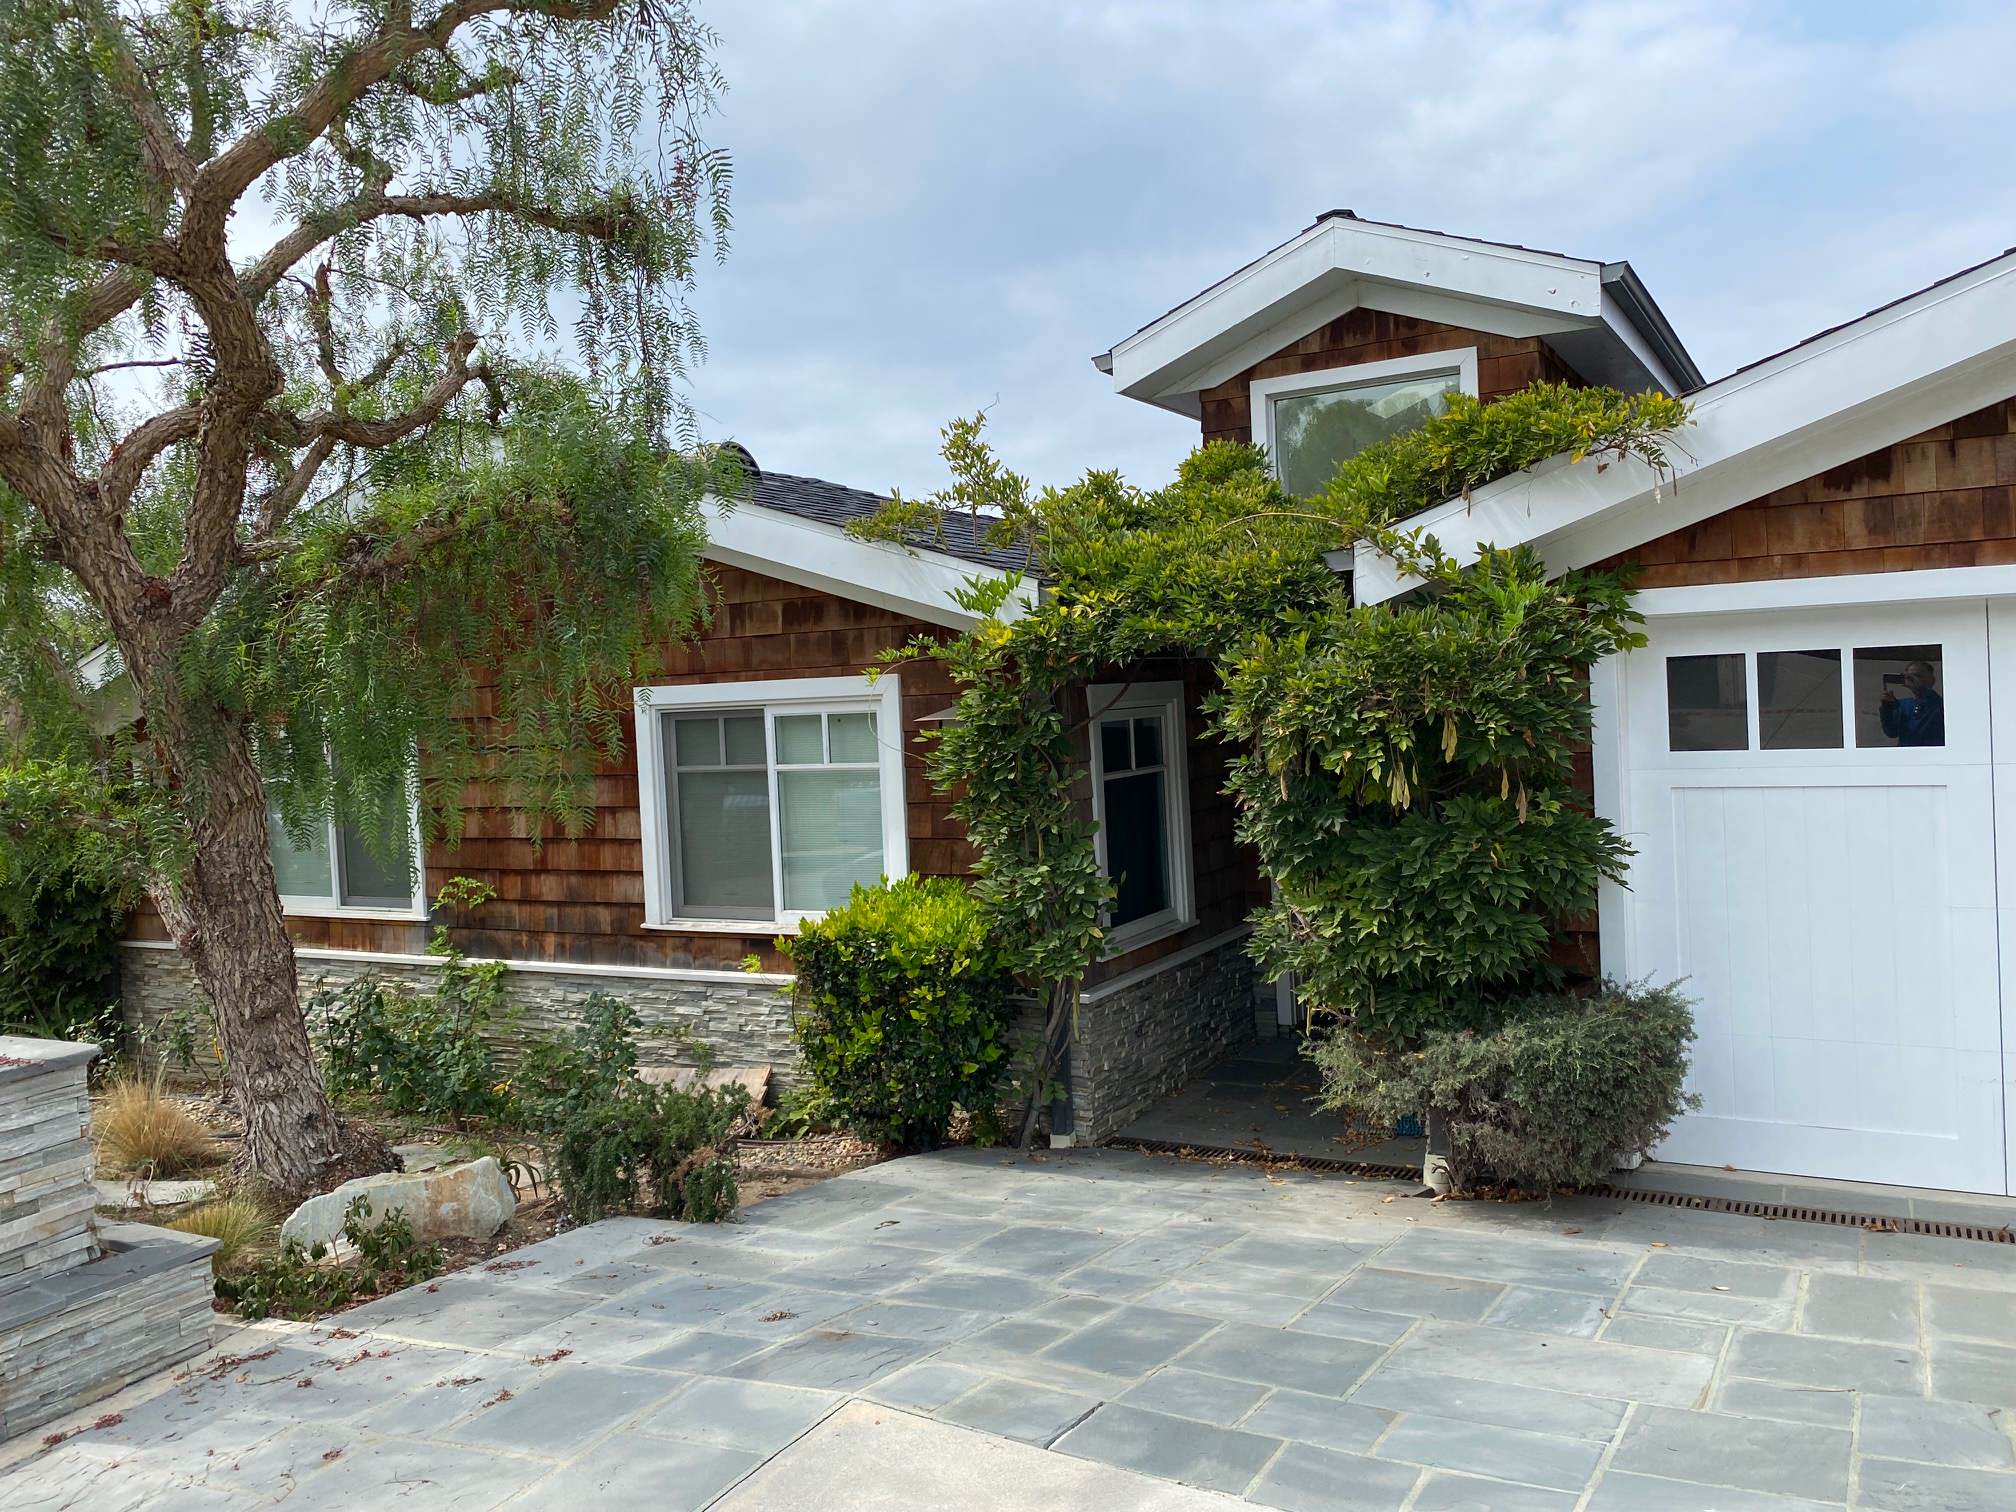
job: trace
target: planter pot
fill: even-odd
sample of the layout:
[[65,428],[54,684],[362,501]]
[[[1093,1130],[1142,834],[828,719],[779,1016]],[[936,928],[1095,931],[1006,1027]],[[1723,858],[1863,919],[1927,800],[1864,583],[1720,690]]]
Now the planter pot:
[[1613,1169],[1622,1172],[1630,1172],[1638,1170],[1644,1163],[1645,1157],[1641,1150],[1613,1152],[1612,1161]]

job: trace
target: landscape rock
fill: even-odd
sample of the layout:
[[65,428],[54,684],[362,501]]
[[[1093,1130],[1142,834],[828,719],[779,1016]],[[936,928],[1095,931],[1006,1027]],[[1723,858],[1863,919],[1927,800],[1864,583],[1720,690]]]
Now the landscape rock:
[[419,1173],[393,1173],[357,1178],[301,1204],[282,1224],[281,1237],[307,1246],[335,1241],[341,1234],[346,1210],[359,1195],[369,1196],[372,1211],[370,1222],[374,1227],[393,1211],[405,1211],[416,1238],[427,1241],[451,1238],[487,1238],[509,1220],[516,1208],[516,1198],[496,1158],[485,1156],[471,1162]]

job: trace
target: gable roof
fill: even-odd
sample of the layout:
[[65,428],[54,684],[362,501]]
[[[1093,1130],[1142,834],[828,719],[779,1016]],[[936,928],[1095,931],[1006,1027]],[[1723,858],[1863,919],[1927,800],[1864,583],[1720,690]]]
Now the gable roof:
[[1354,308],[1374,308],[1508,336],[1545,336],[1556,353],[1586,379],[1633,391],[1654,388],[1680,394],[1701,386],[1702,375],[1629,263],[1581,259],[1522,246],[1365,219],[1348,210],[1330,210],[1293,237],[1167,312],[1093,360],[1123,394],[1195,417],[1200,394]]
[[[1434,535],[1458,562],[1474,561],[1480,541],[1499,548],[1531,544],[1555,572],[1589,565],[2016,394],[2016,247],[1718,379],[1691,395],[1694,423],[1672,443],[1675,477],[1662,478],[1633,458],[1599,467],[1558,457],[1401,521],[1398,528]],[[1371,546],[1361,544],[1350,553],[1358,601],[1380,602],[1419,585]]]

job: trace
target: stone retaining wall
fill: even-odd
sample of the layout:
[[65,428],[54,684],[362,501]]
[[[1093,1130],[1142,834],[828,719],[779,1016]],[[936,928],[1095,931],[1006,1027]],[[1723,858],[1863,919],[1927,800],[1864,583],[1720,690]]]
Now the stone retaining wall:
[[28,1037],[0,1036],[0,1440],[39,1425],[209,1347],[212,1327],[212,1240],[142,1225],[93,1225],[86,1072],[97,1046]]
[[1243,932],[1197,956],[1096,988],[1080,1006],[1077,1037],[1072,1048],[1071,1084],[1078,1144],[1098,1143],[1119,1132],[1158,1098],[1176,1090],[1254,1035],[1258,981]]
[[[563,1033],[580,1022],[585,1001],[598,990],[620,998],[637,1010],[648,1032],[639,1053],[648,1065],[694,1065],[696,1046],[705,1044],[721,1066],[773,1065],[787,1083],[796,1057],[790,1040],[790,998],[773,977],[692,977],[568,972],[516,965],[506,977],[506,998],[521,1034]],[[122,955],[124,1011],[130,1024],[147,1025],[198,1000],[193,976],[177,951],[129,945]],[[302,953],[297,959],[304,998],[324,987],[337,987],[367,974],[422,990],[430,989],[439,969],[429,964],[365,956],[334,957]]]

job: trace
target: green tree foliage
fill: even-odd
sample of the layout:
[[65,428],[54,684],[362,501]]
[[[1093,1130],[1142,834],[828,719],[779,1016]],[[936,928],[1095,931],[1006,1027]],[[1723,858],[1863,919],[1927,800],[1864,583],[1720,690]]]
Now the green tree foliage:
[[794,1036],[808,1076],[832,1118],[861,1136],[926,1150],[942,1144],[955,1109],[990,1117],[1007,1069],[1012,985],[984,911],[957,880],[909,878],[853,889],[848,903],[818,919],[802,920],[798,934],[780,941],[796,967]]
[[148,891],[212,1001],[247,1126],[246,1159],[270,1185],[297,1191],[385,1157],[344,1132],[316,1084],[265,845],[268,800],[298,840],[334,815],[397,854],[409,791],[423,789],[428,835],[456,834],[465,783],[490,781],[540,827],[584,828],[591,772],[618,751],[628,689],[701,615],[699,497],[739,485],[731,462],[699,446],[679,385],[702,348],[688,299],[700,263],[725,245],[729,164],[701,135],[721,85],[688,0],[365,0],[330,12],[267,0],[14,0],[0,8],[0,729],[11,753],[71,763],[66,805],[0,810],[0,874],[36,866],[34,823],[51,818],[101,836]]
[[1699,1101],[1683,1091],[1693,1030],[1689,1003],[1675,987],[1629,988],[1607,984],[1586,999],[1549,996],[1503,1005],[1502,1022],[1487,1029],[1437,1029],[1425,1034],[1418,1048],[1397,1054],[1381,1051],[1351,1032],[1328,1036],[1314,1052],[1324,1075],[1323,1104],[1381,1125],[1425,1111],[1449,1130],[1449,1172],[1454,1189],[1471,1188],[1487,1175],[1540,1192],[1607,1181],[1620,1155],[1650,1153],[1676,1117]]
[[1562,921],[1594,908],[1599,880],[1621,876],[1628,848],[1574,792],[1572,756],[1586,745],[1591,720],[1583,674],[1594,661],[1636,642],[1627,590],[1613,574],[1573,574],[1551,583],[1535,556],[1489,553],[1429,605],[1365,606],[1259,636],[1226,662],[1221,730],[1246,752],[1232,767],[1242,837],[1256,846],[1274,898],[1259,914],[1253,952],[1268,972],[1294,971],[1300,992],[1379,1046],[1410,1047],[1430,1030],[1488,1026],[1500,1001],[1546,983],[1549,945]]
[[[1434,542],[1397,533],[1393,522],[1549,459],[1604,468],[1627,458],[1663,470],[1663,439],[1687,421],[1685,404],[1661,396],[1539,385],[1488,406],[1456,396],[1444,413],[1351,457],[1317,497],[1288,496],[1257,448],[1216,444],[1190,455],[1167,487],[1145,491],[1098,471],[1065,488],[1033,489],[988,449],[977,417],[947,427],[944,452],[956,481],[926,503],[898,499],[859,534],[915,542],[944,508],[989,515],[997,544],[1020,544],[1045,582],[1040,603],[1015,602],[1003,581],[974,584],[966,602],[983,620],[951,642],[921,640],[893,656],[939,659],[962,689],[957,719],[941,726],[926,762],[978,850],[976,895],[988,909],[1012,972],[1049,993],[1040,1070],[1046,1076],[1069,1041],[1079,980],[1102,950],[1110,887],[1097,870],[1091,821],[1072,790],[1084,771],[1084,734],[1064,694],[1072,685],[1121,677],[1142,659],[1176,654],[1214,661],[1224,682],[1216,729],[1246,752],[1234,769],[1243,822],[1269,873],[1297,903],[1263,915],[1257,944],[1268,965],[1313,963],[1348,938],[1354,964],[1325,967],[1312,995],[1318,1008],[1357,1012],[1397,974],[1405,1011],[1447,1017],[1531,984],[1550,927],[1587,903],[1624,852],[1607,828],[1566,801],[1566,754],[1587,727],[1577,680],[1589,661],[1629,641],[1625,584],[1595,573],[1548,585],[1531,558],[1490,555],[1476,569],[1459,569]],[[1354,607],[1322,555],[1361,539],[1400,553],[1442,593],[1419,608]],[[1458,974],[1432,991],[1409,951],[1430,935]],[[1433,888],[1406,918],[1405,890],[1432,879]],[[1382,835],[1360,841],[1351,830],[1362,818]]]

